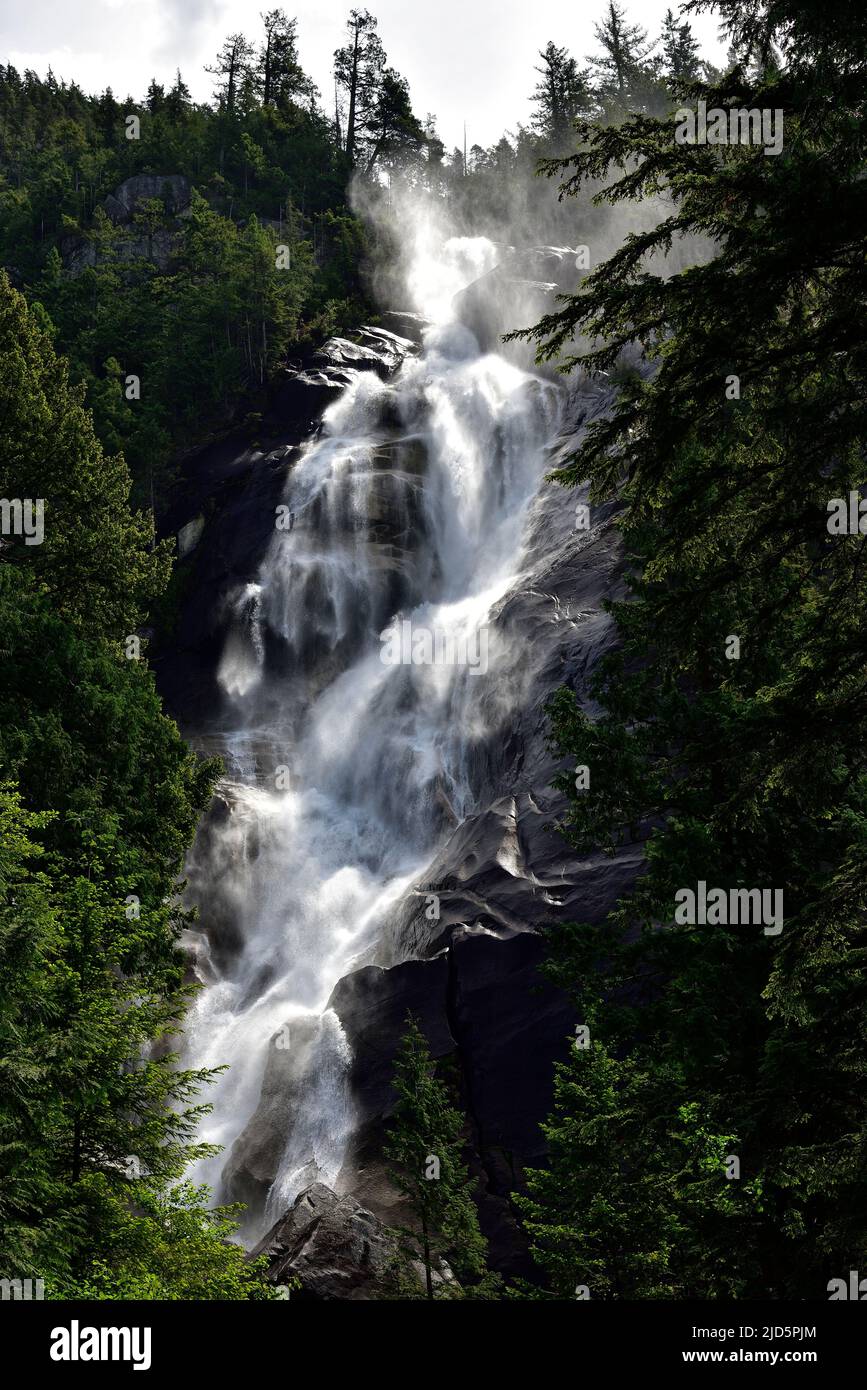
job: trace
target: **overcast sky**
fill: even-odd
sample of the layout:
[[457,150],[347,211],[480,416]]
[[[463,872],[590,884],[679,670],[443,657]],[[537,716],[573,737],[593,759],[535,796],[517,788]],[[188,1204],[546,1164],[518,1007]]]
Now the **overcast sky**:
[[[355,0],[356,7],[374,12],[390,63],[408,78],[416,113],[437,115],[440,134],[449,148],[461,142],[465,119],[469,144],[491,145],[518,121],[528,123],[537,52],[550,40],[569,49],[581,62],[596,49],[592,27],[608,0],[438,0]],[[258,41],[261,11],[275,7],[274,0],[0,0],[0,58],[20,69],[31,68],[43,75],[50,64],[57,78],[74,79],[88,92],[98,92],[110,84],[118,98],[143,96],[151,76],[169,84],[178,65],[196,100],[209,99],[213,81],[203,70],[227,34],[239,29]],[[333,105],[331,62],[334,49],[343,41],[343,26],[353,0],[289,0],[281,8],[298,19],[300,60],[320,87],[327,109]],[[666,8],[677,8],[679,0],[627,0],[627,16],[657,36]],[[726,51],[718,39],[718,17],[708,14],[691,18],[704,57],[721,63]]]

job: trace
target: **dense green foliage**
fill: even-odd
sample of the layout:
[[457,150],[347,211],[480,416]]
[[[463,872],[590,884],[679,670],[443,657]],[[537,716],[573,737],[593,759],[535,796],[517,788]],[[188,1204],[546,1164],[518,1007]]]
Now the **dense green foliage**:
[[[668,80],[696,67],[689,27],[670,18],[656,46],[611,3],[597,30],[597,54],[583,70],[567,50],[550,42],[539,55],[533,120],[486,151],[478,145],[446,155],[432,115],[422,124],[413,110],[407,82],[390,64],[374,17],[364,10],[351,10],[334,64],[336,108],[327,114],[300,61],[295,22],[278,9],[263,14],[258,42],[240,33],[229,35],[209,69],[214,79],[214,102],[195,104],[179,71],[169,90],[153,80],[143,100],[83,93],[78,86],[0,66],[0,260],[18,287],[47,314],[75,382],[85,382],[98,436],[109,453],[124,450],[137,501],[162,508],[178,450],[260,408],[261,391],[276,365],[299,356],[334,331],[347,331],[373,311],[365,290],[366,233],[347,203],[351,176],[377,187],[396,178],[422,186],[447,203],[455,225],[500,237],[504,225],[530,240],[587,241],[600,221],[588,203],[576,232],[574,209],[564,208],[535,179],[538,160],[572,149],[575,118],[619,120],[630,106],[661,112],[670,104]],[[115,196],[125,179],[153,175],[153,187],[124,212]],[[178,175],[193,192],[189,204],[169,180]]]
[[[589,179],[609,178],[608,203],[668,193],[671,215],[646,235],[634,236],[534,331],[544,357],[610,370],[625,347],[638,343],[655,370],[624,385],[612,417],[594,424],[558,479],[570,487],[589,479],[591,503],[620,497],[619,525],[630,564],[630,599],[612,607],[622,645],[591,683],[602,713],[591,720],[568,689],[551,706],[557,745],[573,764],[589,768],[589,788],[577,791],[573,771],[559,779],[571,802],[564,833],[579,852],[645,840],[647,872],[601,928],[568,923],[554,934],[551,975],[574,992],[591,1037],[558,1072],[549,1168],[533,1173],[523,1209],[535,1252],[553,1293],[608,1298],[826,1298],[827,1281],[863,1266],[867,1241],[867,1020],[864,977],[867,844],[867,649],[862,534],[832,534],[828,504],[865,486],[867,199],[864,165],[867,14],[852,3],[734,0],[723,5],[738,62],[726,78],[681,89],[683,104],[784,110],[784,150],[770,157],[757,145],[678,144],[672,119],[639,114],[616,126],[586,128],[582,152],[553,167],[571,196]],[[778,936],[755,924],[690,925],[675,914],[676,894],[701,882],[724,889],[765,888],[784,892],[784,925]],[[695,235],[714,239],[717,257],[666,280],[647,272],[646,254]]]
[[152,676],[128,639],[167,580],[168,556],[153,546],[151,521],[128,510],[129,480],[122,457],[105,457],[88,414],[38,319],[4,276],[0,281],[0,496],[44,502],[44,539],[29,546],[25,535],[5,534],[0,552],[0,627],[4,676],[0,703],[0,1264],[6,1277],[41,1277],[54,1297],[266,1297],[259,1275],[226,1240],[231,1214],[206,1212],[202,1196],[181,1183],[187,1163],[207,1149],[195,1140],[206,1073],[180,1070],[172,1048],[190,998],[178,938],[189,916],[177,905],[176,882],[194,827],[208,799],[216,767],[194,758],[160,707]]
[[[69,358],[74,379],[86,383],[99,437],[110,451],[123,447],[141,500],[160,502],[176,448],[202,437],[205,428],[225,426],[287,352],[359,319],[365,299],[359,277],[363,232],[345,202],[349,164],[298,62],[293,23],[270,12],[260,55],[245,41],[229,91],[223,52],[217,60],[215,105],[194,105],[179,72],[170,91],[152,81],[145,100],[117,100],[109,87],[98,97],[85,95],[77,86],[0,66],[0,261],[31,300],[41,303],[56,328],[58,348]],[[126,216],[113,196],[125,179],[144,174],[156,175],[155,196],[140,198]],[[194,190],[190,207],[173,195],[167,177],[181,175]],[[128,376],[139,377],[139,392],[127,383]]]
[[[397,1097],[384,1154],[395,1166],[389,1171],[396,1188],[404,1194],[416,1225],[401,1232],[407,1258],[420,1262],[424,1268],[427,1297],[493,1297],[497,1291],[497,1280],[485,1271],[486,1242],[481,1233],[472,1196],[473,1180],[469,1177],[463,1157],[464,1117],[452,1101],[447,1083],[437,1076],[426,1041],[415,1020],[410,1017],[395,1062],[393,1083]],[[437,1279],[437,1265],[442,1258],[457,1277],[458,1285]],[[407,1295],[415,1280],[401,1280],[400,1292]]]

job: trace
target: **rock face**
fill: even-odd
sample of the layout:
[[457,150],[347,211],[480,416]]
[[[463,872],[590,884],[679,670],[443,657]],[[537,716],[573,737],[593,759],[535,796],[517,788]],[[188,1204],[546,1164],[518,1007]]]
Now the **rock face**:
[[[395,1293],[390,1273],[398,1257],[397,1241],[371,1212],[349,1196],[338,1196],[324,1184],[314,1184],[301,1193],[294,1204],[250,1253],[251,1259],[264,1255],[268,1257],[268,1280],[275,1285],[286,1285],[293,1277],[301,1281],[300,1291],[290,1294],[294,1301],[359,1301],[385,1298]],[[419,1294],[424,1289],[419,1279]]]
[[[174,233],[164,228],[158,228],[152,235],[136,234],[134,229],[130,229],[114,243],[112,250],[117,262],[123,265],[139,260],[148,260],[165,272],[169,267],[176,243]],[[87,267],[95,267],[100,259],[97,244],[90,238],[74,235],[61,238],[60,249],[64,266],[73,277],[78,276]]]
[[[120,264],[143,259],[151,262],[164,272],[169,268],[176,243],[175,233],[165,227],[159,227],[150,235],[142,233],[132,225],[133,218],[141,203],[148,199],[160,199],[170,217],[183,218],[187,213],[191,197],[191,185],[185,176],[177,174],[158,175],[142,174],[130,177],[105,199],[103,206],[107,214],[122,233],[113,243],[112,254]],[[64,267],[74,277],[99,263],[99,251],[96,242],[87,236],[70,235],[61,239],[60,248]]]
[[139,174],[126,179],[105,201],[105,210],[115,223],[123,224],[130,221],[141,202],[157,198],[166,203],[168,212],[176,216],[189,206],[191,195],[191,185],[185,176],[178,174]]
[[[274,531],[275,509],[284,491],[287,474],[299,457],[302,443],[318,428],[323,413],[365,369],[375,369],[382,379],[389,377],[414,347],[411,341],[387,330],[365,328],[359,335],[359,344],[335,339],[321,349],[322,360],[330,363],[345,350],[356,348],[366,366],[285,367],[274,376],[256,447],[249,445],[249,430],[240,429],[219,442],[196,450],[184,461],[182,485],[176,502],[161,520],[161,534],[175,534],[180,561],[178,572],[191,599],[179,606],[171,633],[164,633],[152,657],[163,695],[182,727],[197,736],[220,715],[214,674],[224,644],[227,596],[256,578],[259,562]],[[377,538],[390,547],[382,565],[395,571],[395,593],[399,596],[405,560],[398,539],[411,549],[404,519],[396,537],[391,522],[395,511],[384,505],[372,520]],[[409,445],[383,445],[378,461],[382,472],[381,490],[388,488],[388,480],[412,476],[422,465],[418,450]]]
[[533,365],[533,349],[522,343],[502,344],[502,336],[515,329],[535,324],[542,315],[556,310],[557,295],[562,292],[574,293],[584,272],[577,268],[575,251],[569,248],[536,247],[519,250],[510,249],[497,266],[461,292],[455,301],[460,317],[474,333],[483,348],[500,352],[529,370]]
[[476,1178],[480,1220],[493,1266],[509,1276],[532,1277],[533,1270],[509,1200],[510,1193],[521,1186],[524,1168],[541,1163],[545,1148],[539,1124],[551,1107],[554,1063],[565,1058],[576,1019],[567,999],[538,974],[544,946],[539,936],[525,931],[503,942],[481,930],[465,927],[455,930],[448,951],[427,962],[408,961],[388,969],[368,966],[340,980],[330,1000],[353,1051],[352,1080],[356,1099],[358,1128],[353,1146],[339,1179],[339,1188],[351,1192],[390,1224],[407,1224],[408,1217],[386,1175],[381,1147],[396,1098],[391,1086],[392,1066],[409,1011],[417,1018],[434,1058],[451,1063],[459,1080],[461,1103],[468,1117],[465,1139],[469,1168]]
[[255,1125],[248,1126],[234,1143],[223,1174],[223,1179],[229,1200],[245,1203],[250,1215],[259,1216],[264,1210],[266,1198],[286,1145],[286,1121],[295,1108],[316,1041],[316,1026],[314,1021],[302,1019],[294,1021],[291,1027],[291,1046],[280,1046],[280,1034],[271,1040]]

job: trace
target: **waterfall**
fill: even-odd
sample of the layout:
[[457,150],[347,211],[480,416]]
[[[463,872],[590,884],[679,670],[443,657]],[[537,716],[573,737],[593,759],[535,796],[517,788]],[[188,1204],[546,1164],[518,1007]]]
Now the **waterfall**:
[[[228,712],[221,748],[227,770],[217,809],[203,828],[189,868],[190,894],[201,910],[203,933],[196,941],[199,971],[206,982],[191,1011],[187,1029],[189,1065],[228,1067],[207,1096],[214,1106],[202,1137],[230,1149],[266,1093],[281,1144],[262,1219],[270,1224],[312,1180],[335,1183],[353,1130],[348,1048],[336,1015],[326,1007],[333,987],[370,949],[385,918],[420,879],[445,836],[478,804],[472,751],[510,698],[506,673],[515,660],[496,624],[496,609],[521,576],[524,523],[545,469],[545,450],[558,425],[560,390],[495,353],[481,351],[473,334],[453,318],[453,296],[497,263],[498,248],[481,238],[454,238],[438,245],[429,227],[417,235],[406,280],[420,312],[430,320],[422,348],[385,381],[373,371],[358,371],[288,474],[281,515],[255,579],[230,597],[230,626],[218,674]],[[203,1162],[196,1176],[220,1192],[225,1155]]]

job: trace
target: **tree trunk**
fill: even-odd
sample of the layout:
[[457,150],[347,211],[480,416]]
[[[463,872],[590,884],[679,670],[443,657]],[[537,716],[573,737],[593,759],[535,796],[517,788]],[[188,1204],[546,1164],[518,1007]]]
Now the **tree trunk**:
[[422,1215],[423,1253],[424,1259],[426,1286],[426,1294],[428,1299],[433,1300],[433,1293],[430,1244],[426,1216]]
[[81,1172],[81,1144],[82,1140],[81,1123],[80,1119],[77,1115],[74,1122],[73,1135],[72,1169],[71,1178],[74,1183],[79,1180]]
[[356,97],[358,78],[358,61],[359,31],[356,27],[354,44],[352,70],[350,86],[350,97],[347,124],[346,151],[350,164],[354,166],[355,127]]

